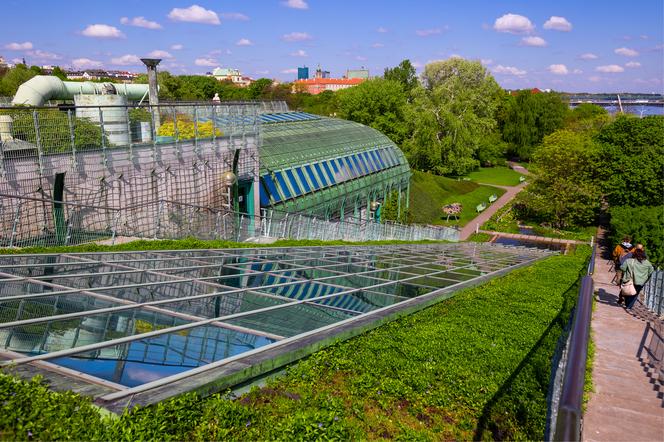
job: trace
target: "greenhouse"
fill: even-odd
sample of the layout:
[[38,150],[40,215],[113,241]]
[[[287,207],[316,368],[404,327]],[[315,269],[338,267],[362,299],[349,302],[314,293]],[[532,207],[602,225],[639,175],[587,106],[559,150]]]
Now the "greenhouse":
[[261,114],[262,125],[259,163],[260,169],[260,206],[286,212],[305,212],[329,219],[352,217],[361,219],[380,218],[381,205],[393,191],[399,194],[397,212],[402,210],[401,204],[408,205],[410,169],[403,153],[391,140],[377,130],[351,121],[317,116],[301,112],[289,112],[277,114]]
[[22,376],[43,375],[53,386],[94,396],[99,404],[116,412],[129,404],[149,404],[189,390],[211,393],[248,381],[298,359],[338,339],[346,339],[390,319],[418,310],[453,294],[457,289],[474,285],[552,254],[548,251],[469,243],[455,244],[202,250],[183,250],[6,256],[0,259],[0,363]]

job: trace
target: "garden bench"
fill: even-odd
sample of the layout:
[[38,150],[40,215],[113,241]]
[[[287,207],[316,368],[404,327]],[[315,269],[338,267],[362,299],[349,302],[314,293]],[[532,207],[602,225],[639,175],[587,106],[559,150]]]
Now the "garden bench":
[[485,203],[481,203],[476,206],[476,211],[479,213],[486,209],[486,205]]
[[493,194],[488,198],[489,202],[490,203],[491,203],[495,202],[498,198],[496,194]]

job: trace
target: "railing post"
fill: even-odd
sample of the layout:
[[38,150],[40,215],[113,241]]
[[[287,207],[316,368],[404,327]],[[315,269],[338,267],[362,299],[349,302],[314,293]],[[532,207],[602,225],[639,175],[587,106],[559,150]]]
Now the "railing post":
[[74,124],[72,116],[72,112],[71,109],[68,109],[67,113],[69,130],[70,140],[72,152],[73,164],[75,167],[77,164],[76,152],[75,137],[75,131]]
[[[128,138],[129,142],[128,146],[129,150],[129,159],[133,161],[133,143],[132,130],[130,118],[129,114],[129,110],[128,106],[125,106],[125,116],[127,123]],[[139,126],[140,128],[140,124],[139,122]]]
[[9,247],[13,247],[14,245],[14,240],[17,234],[17,230],[18,224],[20,221],[20,211],[21,209],[22,201],[19,201],[15,212],[14,219],[12,226],[12,231],[10,240]]
[[177,122],[177,113],[175,108],[174,106],[170,109],[172,109],[172,113],[174,128],[174,135],[176,151],[178,157],[181,157],[181,154],[179,140],[179,132]]
[[164,205],[164,201],[160,199],[158,208],[157,217],[155,221],[155,228],[154,239],[157,239],[161,225],[161,217],[163,210]]
[[198,119],[197,105],[194,105],[193,110],[193,115],[194,137],[194,154],[197,155],[199,154],[198,147],[198,130],[197,117]]
[[35,129],[36,144],[38,153],[38,159],[39,171],[40,175],[43,175],[43,160],[42,155],[43,155],[39,124],[38,114],[37,110],[33,110],[33,122]]
[[99,108],[98,106],[99,119],[101,130],[101,141],[102,153],[103,163],[104,167],[107,167],[107,156],[105,138],[105,130],[103,114],[101,106]]

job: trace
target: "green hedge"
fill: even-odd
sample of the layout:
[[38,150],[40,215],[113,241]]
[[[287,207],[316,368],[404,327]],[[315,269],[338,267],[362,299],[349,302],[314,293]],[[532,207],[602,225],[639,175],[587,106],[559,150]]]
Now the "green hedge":
[[631,236],[634,244],[639,243],[643,243],[649,260],[655,265],[664,266],[664,205],[659,206],[645,207],[615,207],[610,210],[611,220],[611,240],[614,245],[619,243],[625,235]]
[[462,291],[453,298],[316,353],[290,368],[287,374],[235,400],[228,400],[219,394],[202,400],[192,393],[149,407],[135,409],[116,419],[99,417],[89,400],[72,394],[49,392],[36,381],[24,382],[0,374],[0,403],[4,404],[0,418],[0,439],[71,440],[324,440],[407,439],[411,440],[474,439],[542,439],[545,424],[546,402],[552,356],[577,294],[579,277],[587,260],[590,247],[581,247],[571,256],[554,256],[476,288]]

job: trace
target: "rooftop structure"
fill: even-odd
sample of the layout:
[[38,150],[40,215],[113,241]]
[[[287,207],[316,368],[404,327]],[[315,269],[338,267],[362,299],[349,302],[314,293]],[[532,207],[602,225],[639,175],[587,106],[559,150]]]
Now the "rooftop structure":
[[456,290],[485,281],[548,255],[552,252],[485,244],[457,244],[401,245],[373,247],[328,247],[215,250],[180,250],[133,252],[3,256],[0,263],[0,365],[11,365],[15,375],[30,377],[40,373],[54,385],[93,396],[97,404],[119,413],[126,405],[145,405],[192,390],[207,394],[224,389],[280,367],[306,355],[342,337],[347,338],[394,318],[450,296]]
[[243,76],[240,70],[231,68],[223,68],[217,67],[212,71],[211,75],[219,81],[229,81],[238,86],[243,87],[250,85],[254,81],[249,77]]
[[362,83],[366,79],[360,78],[340,79],[326,78],[313,78],[311,79],[296,80],[294,83],[293,90],[296,91],[300,89],[303,89],[310,94],[315,95],[325,91],[330,91],[335,92],[339,90],[348,88]]
[[369,79],[369,70],[367,69],[361,68],[363,69],[355,69],[347,70],[346,74],[346,78],[351,79],[358,78],[365,79],[363,80]]

